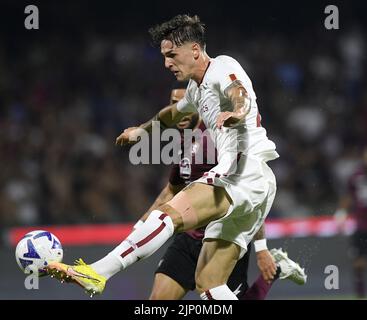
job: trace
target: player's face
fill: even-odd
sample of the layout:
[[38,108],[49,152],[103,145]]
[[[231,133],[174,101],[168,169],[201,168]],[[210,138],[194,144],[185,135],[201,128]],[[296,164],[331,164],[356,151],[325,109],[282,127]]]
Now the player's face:
[[197,113],[193,113],[191,114],[186,116],[181,119],[181,120],[176,126],[179,130],[190,129],[192,129],[197,125],[199,118]]
[[164,57],[165,61],[165,67],[171,71],[176,77],[177,81],[187,81],[192,77],[195,64],[198,54],[199,56],[198,48],[197,44],[190,43],[186,43],[177,47],[172,41],[168,40],[163,40],[161,43],[161,52]]
[[170,104],[172,104],[176,103],[184,97],[186,90],[187,89],[173,89],[171,92],[170,100]]

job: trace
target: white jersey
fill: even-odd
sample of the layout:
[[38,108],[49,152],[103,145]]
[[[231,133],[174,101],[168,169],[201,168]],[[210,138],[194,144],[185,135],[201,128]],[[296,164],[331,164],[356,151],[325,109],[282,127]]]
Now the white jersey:
[[[210,131],[211,137],[214,142],[218,152],[218,169],[222,167],[221,173],[229,173],[231,164],[237,157],[239,153],[252,155],[256,155],[266,161],[277,158],[278,154],[275,150],[275,144],[267,138],[266,131],[260,124],[260,116],[256,100],[256,95],[253,89],[251,80],[238,62],[229,56],[221,55],[211,60],[201,83],[199,87],[195,81],[190,80],[184,98],[178,102],[177,109],[181,112],[198,112],[203,120],[205,125]],[[233,111],[233,107],[227,95],[228,89],[236,82],[240,82],[247,92],[251,101],[250,106],[250,110],[246,117],[244,122],[232,128],[227,128],[217,129],[216,124],[219,113],[226,111]]]

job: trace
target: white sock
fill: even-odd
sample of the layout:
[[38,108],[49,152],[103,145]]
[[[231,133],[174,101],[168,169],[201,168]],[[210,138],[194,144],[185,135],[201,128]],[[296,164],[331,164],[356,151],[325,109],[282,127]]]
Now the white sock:
[[204,300],[238,300],[237,296],[232,292],[226,284],[223,285],[219,286],[218,286],[214,288],[207,290],[200,295],[201,299]]
[[95,271],[108,279],[121,270],[126,268],[137,261],[148,257],[161,247],[173,234],[174,230],[174,226],[171,218],[166,214],[158,210],[153,210],[145,222],[145,223],[137,227],[124,241],[105,257],[91,265],[91,266]]
[[109,253],[108,255],[101,259],[90,265],[97,273],[105,277],[107,280],[119,271],[121,270],[121,264],[120,260],[116,256]]

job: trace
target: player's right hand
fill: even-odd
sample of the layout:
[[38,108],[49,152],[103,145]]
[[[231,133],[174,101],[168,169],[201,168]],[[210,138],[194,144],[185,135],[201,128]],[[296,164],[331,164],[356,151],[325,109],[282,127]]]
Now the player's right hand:
[[137,142],[141,132],[144,129],[142,129],[138,127],[132,127],[125,129],[116,139],[116,140],[115,144],[118,145],[122,146],[130,144],[133,144]]
[[269,251],[270,250],[263,250],[256,253],[257,259],[257,264],[265,281],[269,283],[273,280],[275,275],[276,275],[277,267],[275,263],[274,259]]

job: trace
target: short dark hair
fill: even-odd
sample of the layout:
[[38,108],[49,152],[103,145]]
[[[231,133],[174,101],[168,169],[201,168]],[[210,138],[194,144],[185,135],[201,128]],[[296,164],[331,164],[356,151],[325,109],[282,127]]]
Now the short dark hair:
[[197,42],[203,50],[206,46],[205,35],[205,26],[197,15],[192,16],[186,15],[178,15],[174,17],[170,20],[154,27],[150,28],[149,32],[152,38],[154,46],[159,47],[163,39],[172,41],[175,45],[180,46],[187,42]]

